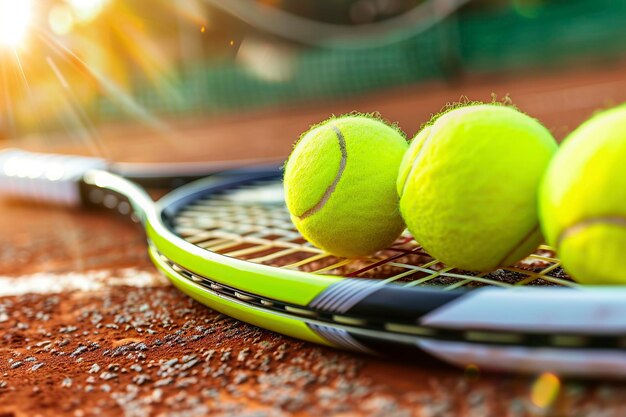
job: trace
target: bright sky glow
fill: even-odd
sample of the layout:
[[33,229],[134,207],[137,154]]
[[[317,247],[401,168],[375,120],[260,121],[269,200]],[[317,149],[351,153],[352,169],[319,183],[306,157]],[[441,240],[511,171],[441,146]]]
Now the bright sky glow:
[[[96,17],[102,10],[108,1],[109,0],[67,0],[67,2],[72,8],[76,16],[77,20],[85,22],[85,21],[89,21]],[[16,1],[21,1],[19,0],[13,0]]]
[[0,0],[0,45],[4,46],[15,47],[24,39],[29,25],[30,25],[32,14],[32,0]]

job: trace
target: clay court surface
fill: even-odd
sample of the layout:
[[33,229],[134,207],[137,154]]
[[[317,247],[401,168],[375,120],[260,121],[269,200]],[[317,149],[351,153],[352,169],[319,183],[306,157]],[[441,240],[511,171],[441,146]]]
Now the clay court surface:
[[[558,397],[551,403],[535,382],[536,376],[497,375],[470,368],[463,370],[422,363],[401,363],[348,353],[297,341],[238,322],[198,304],[175,290],[150,265],[141,228],[125,220],[97,212],[84,212],[1,201],[0,228],[0,417],[63,415],[77,416],[102,415],[165,415],[284,416],[288,415],[343,416],[563,416],[618,417],[626,415],[626,385],[615,381],[547,380]],[[378,111],[413,135],[422,123],[445,104],[465,96],[473,100],[489,100],[494,92],[500,100],[507,95],[523,110],[542,120],[560,140],[596,109],[626,101],[626,64],[609,64],[606,69],[542,74],[517,74],[508,78],[473,76],[450,83],[418,85],[332,103],[320,103],[205,120],[172,121],[172,131],[152,132],[136,126],[108,126],[92,148],[62,135],[27,138],[5,144],[34,150],[90,154],[96,145],[113,160],[133,162],[179,160],[203,161],[260,158],[284,160],[297,136],[310,125],[333,113]]]

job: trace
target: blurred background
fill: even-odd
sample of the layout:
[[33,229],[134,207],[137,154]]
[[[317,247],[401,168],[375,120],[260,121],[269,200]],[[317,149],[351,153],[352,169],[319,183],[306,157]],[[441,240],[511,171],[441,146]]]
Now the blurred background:
[[46,150],[84,148],[86,153],[139,161],[148,145],[169,148],[168,159],[198,159],[198,143],[223,143],[214,147],[217,159],[241,157],[241,153],[224,149],[245,146],[248,157],[283,155],[307,126],[334,113],[350,111],[381,111],[386,118],[398,122],[412,135],[423,121],[447,103],[465,97],[482,100],[509,98],[524,110],[545,121],[557,136],[562,136],[595,108],[626,100],[626,2],[617,0],[149,0],[0,0],[0,146],[42,147]]

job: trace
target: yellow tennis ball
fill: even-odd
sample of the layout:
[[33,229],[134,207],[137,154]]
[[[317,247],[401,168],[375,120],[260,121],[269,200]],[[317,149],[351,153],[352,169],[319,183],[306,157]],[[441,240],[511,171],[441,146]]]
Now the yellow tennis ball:
[[547,171],[540,190],[540,212],[543,230],[549,243],[556,248],[565,270],[578,281],[589,284],[626,284],[626,104],[603,112],[585,122],[568,136]]
[[337,256],[356,257],[371,254],[392,244],[405,227],[399,212],[395,184],[400,163],[408,144],[402,133],[397,129],[377,119],[364,115],[350,115],[330,119],[313,127],[302,135],[285,166],[284,183],[286,203],[294,224],[304,237],[314,245]]
[[550,132],[537,121],[513,108],[495,104],[471,104],[444,113],[422,129],[413,140],[402,162],[397,186],[400,197],[400,209],[409,229],[419,244],[432,256],[448,265],[471,271],[489,271],[515,263],[530,254],[542,241],[537,212],[537,193],[540,180],[558,146]]

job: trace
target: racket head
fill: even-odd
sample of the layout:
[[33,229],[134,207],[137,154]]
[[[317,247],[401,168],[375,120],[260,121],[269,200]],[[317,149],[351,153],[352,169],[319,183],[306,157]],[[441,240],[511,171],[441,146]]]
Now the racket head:
[[[447,267],[428,255],[406,233],[391,247],[370,257],[353,260],[335,257],[314,247],[303,239],[292,224],[283,199],[280,167],[269,166],[228,172],[188,184],[163,197],[157,204],[158,221],[166,226],[168,237],[179,242],[185,249],[200,248],[204,258],[212,258],[212,254],[220,254],[219,262],[244,262],[248,266],[267,273],[270,265],[272,273],[295,275],[300,279],[318,281],[318,275],[328,276],[383,280],[387,283],[404,283],[408,287],[428,285],[450,291],[487,285],[504,288],[528,285],[538,286],[579,287],[560,269],[560,263],[550,248],[543,246],[526,260],[513,267],[490,273],[476,274]],[[224,240],[216,251],[210,243],[211,238]],[[409,271],[399,278],[393,273],[405,266]],[[273,250],[283,248],[292,250],[277,253]],[[219,221],[227,215],[230,221]],[[420,275],[418,280],[409,275]],[[193,225],[198,221],[204,224]]]

